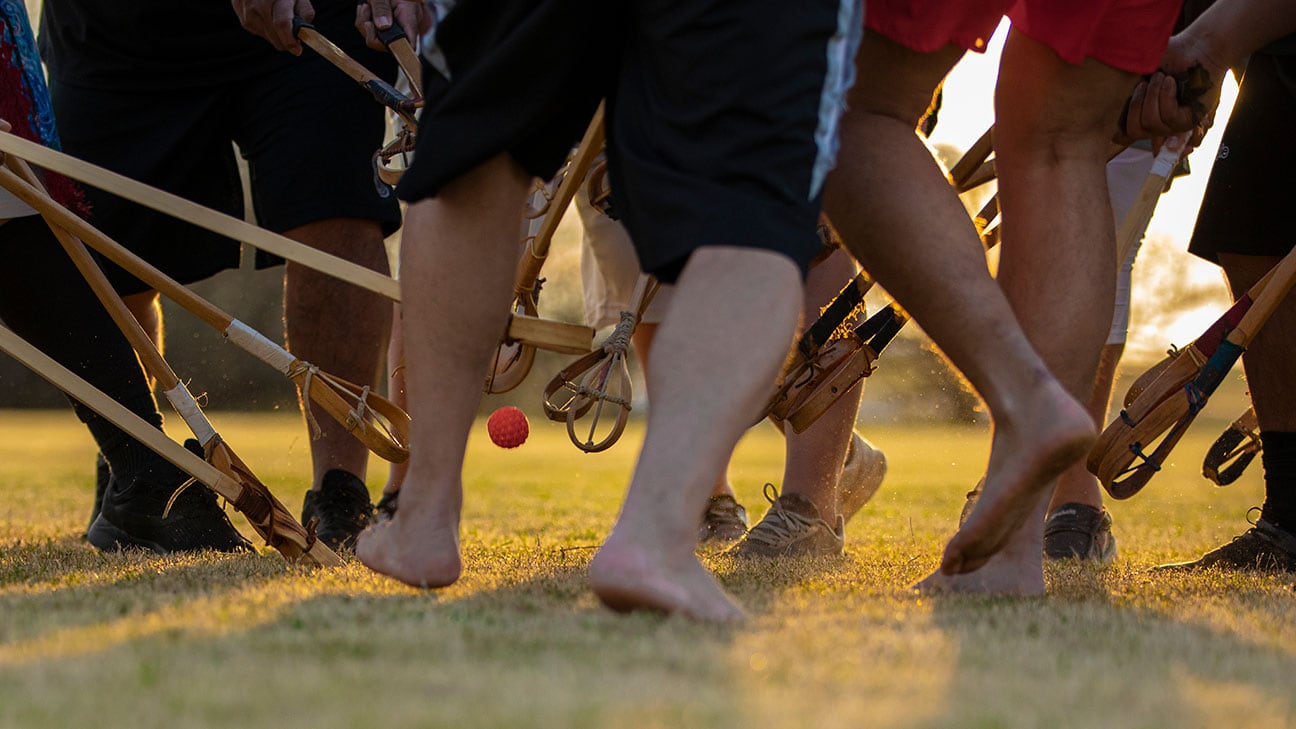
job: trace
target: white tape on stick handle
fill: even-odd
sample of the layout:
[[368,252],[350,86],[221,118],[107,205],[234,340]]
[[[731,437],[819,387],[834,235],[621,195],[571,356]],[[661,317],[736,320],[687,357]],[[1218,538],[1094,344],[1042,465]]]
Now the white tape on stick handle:
[[1149,174],[1168,179],[1183,155],[1188,139],[1187,135],[1173,135],[1165,139],[1161,149],[1156,157]]
[[1150,174],[1165,179],[1169,177],[1178,161],[1179,157],[1178,151],[1171,150],[1167,148],[1163,148],[1157,156],[1150,170]]
[[216,433],[196,402],[185,386],[181,383],[169,390],[164,390],[164,395],[173,406],[193,432],[196,439],[204,446],[216,437]]
[[282,347],[238,320],[233,320],[224,333],[229,340],[246,351],[252,354],[262,361],[288,375],[296,358]]

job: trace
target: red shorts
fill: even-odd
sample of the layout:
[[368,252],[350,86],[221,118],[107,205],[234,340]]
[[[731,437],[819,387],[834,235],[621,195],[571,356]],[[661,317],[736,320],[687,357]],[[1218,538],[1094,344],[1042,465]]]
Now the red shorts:
[[1003,15],[1008,15],[1015,29],[1053,49],[1063,60],[1077,65],[1088,57],[1122,70],[1145,74],[1158,68],[1183,0],[967,0],[952,3],[947,0],[868,0],[866,4],[866,28],[916,51],[928,53],[951,44],[980,53]]

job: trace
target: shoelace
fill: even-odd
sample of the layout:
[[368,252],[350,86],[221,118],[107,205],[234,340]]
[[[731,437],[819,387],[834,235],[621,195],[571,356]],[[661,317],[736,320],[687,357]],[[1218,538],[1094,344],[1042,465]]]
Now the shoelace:
[[1251,511],[1257,511],[1256,521],[1251,522],[1253,526],[1252,530],[1260,537],[1288,556],[1289,559],[1296,560],[1296,539],[1288,532],[1266,521],[1258,515],[1263,512],[1257,507],[1253,507],[1246,515],[1249,522],[1251,518]]
[[813,527],[821,520],[804,516],[798,513],[786,509],[779,501],[779,493],[772,483],[766,483],[764,489],[764,495],[771,505],[769,513],[754,527],[750,530],[747,536],[748,541],[772,547],[781,547],[792,541],[794,537]]

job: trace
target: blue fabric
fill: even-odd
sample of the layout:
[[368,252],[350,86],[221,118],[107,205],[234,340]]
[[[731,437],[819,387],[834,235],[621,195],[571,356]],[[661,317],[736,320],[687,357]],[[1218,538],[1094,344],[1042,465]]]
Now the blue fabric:
[[[0,0],[0,45],[13,49],[10,61],[21,74],[30,104],[28,127],[37,134],[44,145],[57,149],[59,145],[49,95],[30,23],[23,3],[12,0]],[[20,120],[9,120],[16,123]]]

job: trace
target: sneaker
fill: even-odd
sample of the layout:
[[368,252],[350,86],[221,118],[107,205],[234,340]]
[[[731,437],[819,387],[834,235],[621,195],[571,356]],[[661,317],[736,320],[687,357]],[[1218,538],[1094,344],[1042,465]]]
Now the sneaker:
[[90,526],[94,524],[101,510],[104,495],[107,490],[111,476],[110,466],[101,452],[96,454],[95,471],[95,492],[91,515],[86,533],[82,535],[83,539],[87,539]]
[[1213,567],[1228,570],[1275,572],[1281,571],[1296,572],[1296,535],[1261,518],[1255,522],[1255,526],[1225,545],[1207,553],[1195,561],[1163,565],[1155,568],[1159,570],[1195,570]]
[[717,543],[731,543],[740,540],[747,534],[748,522],[746,510],[731,494],[713,495],[708,502],[699,529],[698,544]]
[[308,491],[305,496],[302,514],[302,525],[308,525],[313,520],[318,520],[315,527],[317,538],[334,551],[353,551],[357,536],[373,521],[374,509],[366,486],[357,476],[340,469],[332,469],[323,476],[320,489]]
[[[189,475],[168,462],[162,461],[126,485],[111,478],[107,484],[99,513],[87,532],[86,539],[99,550],[110,551],[132,548],[146,549],[161,554],[207,550],[226,552],[252,551],[252,546],[234,527],[218,503],[216,494],[203,484],[195,482],[182,487],[190,479]],[[190,440],[184,445],[191,450],[202,452],[196,441]],[[167,506],[175,493],[174,502]]]
[[731,556],[741,558],[764,557],[762,558],[841,555],[844,545],[844,520],[840,515],[834,528],[820,517],[818,509],[807,499],[797,494],[780,495],[774,485],[766,483],[765,495],[771,506],[759,523],[750,530],[742,541],[727,553]]
[[1051,560],[1076,559],[1104,564],[1110,563],[1116,557],[1116,541],[1111,532],[1112,518],[1106,510],[1079,503],[1066,503],[1054,510],[1045,520],[1043,543],[1045,558]]
[[389,493],[385,492],[375,506],[374,519],[375,523],[379,523],[391,520],[396,514],[398,507],[399,490]]
[[839,512],[847,523],[874,495],[880,487],[887,471],[887,463],[885,455],[857,433],[853,433],[839,481]]

